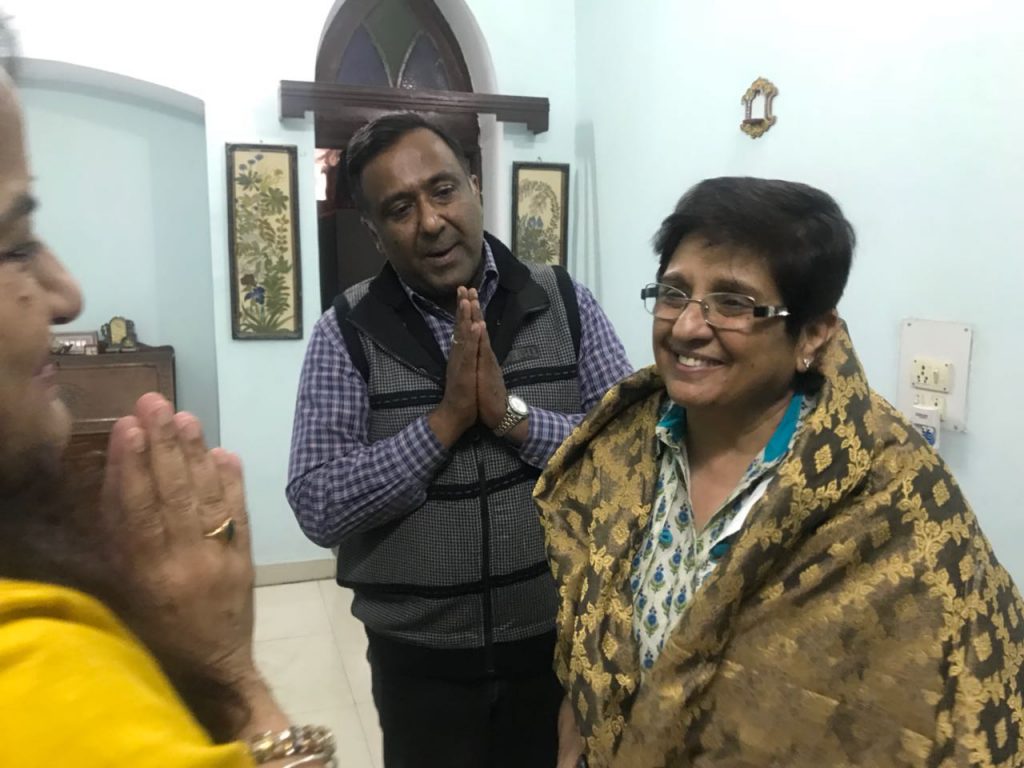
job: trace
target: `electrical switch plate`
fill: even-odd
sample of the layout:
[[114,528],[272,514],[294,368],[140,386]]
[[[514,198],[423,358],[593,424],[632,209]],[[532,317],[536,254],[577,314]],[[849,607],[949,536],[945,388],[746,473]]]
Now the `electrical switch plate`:
[[964,323],[911,319],[902,321],[896,405],[908,418],[912,416],[914,405],[939,407],[942,429],[957,432],[966,431],[967,399],[973,329]]
[[950,361],[921,356],[913,358],[912,365],[912,385],[915,389],[939,392],[948,394],[951,390],[953,371],[952,363]]

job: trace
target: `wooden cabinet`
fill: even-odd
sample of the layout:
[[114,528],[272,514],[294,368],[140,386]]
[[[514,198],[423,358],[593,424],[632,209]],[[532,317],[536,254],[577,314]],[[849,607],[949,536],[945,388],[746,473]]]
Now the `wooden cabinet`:
[[169,346],[143,348],[134,352],[107,353],[96,355],[51,355],[51,361],[57,369],[57,381],[73,419],[71,442],[65,456],[65,465],[84,481],[83,486],[97,493],[102,475],[109,435],[117,419],[132,412],[136,400],[145,393],[154,391],[163,394],[173,405],[176,401],[174,361],[174,349]]
[[137,399],[143,394],[153,391],[161,393],[174,404],[175,396],[174,351],[171,346],[146,348],[135,352],[108,353],[90,356],[78,355],[55,355],[50,358],[57,369],[57,378],[63,398],[72,414],[74,436],[109,433],[117,419],[131,412]]

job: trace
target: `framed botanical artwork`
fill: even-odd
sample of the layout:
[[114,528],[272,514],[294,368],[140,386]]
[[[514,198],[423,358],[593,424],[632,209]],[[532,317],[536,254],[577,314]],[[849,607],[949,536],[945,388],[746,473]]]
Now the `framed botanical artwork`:
[[566,265],[568,245],[568,198],[569,164],[559,164],[517,162],[513,164],[512,216],[513,224],[512,251],[520,260],[537,263]]
[[227,160],[230,283],[233,338],[243,340],[302,339],[301,271],[298,228],[297,189],[297,152],[294,146],[228,144],[226,148]]

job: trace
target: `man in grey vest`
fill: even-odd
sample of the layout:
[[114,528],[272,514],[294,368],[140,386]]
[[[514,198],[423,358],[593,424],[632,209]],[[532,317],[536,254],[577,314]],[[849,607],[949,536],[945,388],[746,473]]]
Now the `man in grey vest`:
[[348,289],[314,327],[302,374],[297,402],[287,496],[305,534],[318,545],[338,548],[338,583],[354,590],[353,614],[366,624],[374,697],[383,729],[386,768],[433,766],[456,768],[555,766],[557,747],[556,719],[563,694],[552,670],[556,593],[530,492],[542,466],[591,406],[631,368],[620,342],[592,295],[559,268],[520,263],[500,241],[483,231],[481,195],[457,141],[419,115],[404,113],[381,117],[356,133],[345,152],[350,191],[388,262],[376,277]]

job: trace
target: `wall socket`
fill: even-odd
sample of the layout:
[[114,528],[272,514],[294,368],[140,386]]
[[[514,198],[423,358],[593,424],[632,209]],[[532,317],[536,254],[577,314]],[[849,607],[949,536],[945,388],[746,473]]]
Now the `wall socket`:
[[911,385],[915,388],[947,394],[951,392],[953,373],[953,367],[950,361],[928,357],[917,356],[913,358],[911,371],[912,375]]
[[946,412],[946,398],[942,395],[936,393],[921,391],[915,391],[913,398],[913,405],[918,406],[933,407],[937,409],[940,417],[944,417]]
[[901,322],[900,349],[896,398],[897,407],[911,419],[916,403],[926,407],[939,407],[941,414],[941,427],[942,431],[965,432],[967,425],[967,403],[973,335],[972,327],[963,323],[909,318]]

